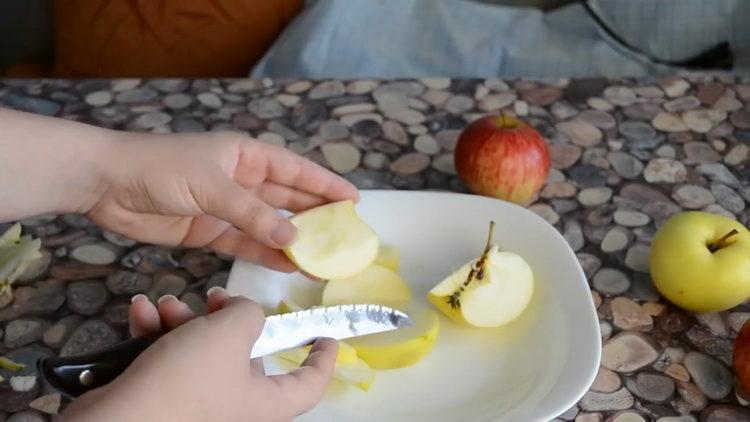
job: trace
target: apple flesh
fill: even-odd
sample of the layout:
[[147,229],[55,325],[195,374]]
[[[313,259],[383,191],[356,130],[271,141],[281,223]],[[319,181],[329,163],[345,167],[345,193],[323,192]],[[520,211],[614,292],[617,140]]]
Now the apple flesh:
[[520,204],[525,204],[533,200],[547,179],[551,163],[548,147],[540,133],[532,127],[519,119],[508,116],[488,116],[474,121],[464,129],[458,140],[454,154],[455,165],[458,175],[471,191],[477,194],[493,197]]
[[721,215],[698,211],[691,211],[674,215],[659,228],[652,242],[650,257],[650,272],[655,286],[660,293],[672,303],[689,311],[701,313],[724,311],[742,303],[750,297],[750,232],[737,221]]
[[400,252],[398,247],[389,245],[381,245],[378,253],[374,261],[374,264],[377,264],[387,268],[395,272],[398,272],[400,267]]
[[455,322],[469,326],[490,328],[502,326],[514,320],[524,312],[530,302],[534,288],[534,277],[531,268],[521,256],[512,252],[500,251],[498,245],[491,245],[491,232],[487,248],[482,256],[469,262],[435,286],[428,294],[428,301]]
[[403,309],[411,300],[411,292],[406,282],[395,272],[380,265],[372,265],[362,272],[348,278],[328,281],[323,291],[321,302],[323,306],[328,306],[350,304],[375,304],[399,309]]
[[295,215],[289,221],[298,228],[298,234],[294,243],[284,250],[287,256],[303,271],[315,277],[325,280],[347,278],[361,272],[373,262],[378,253],[379,241],[377,234],[358,216],[352,201],[347,200],[333,203],[314,208]]

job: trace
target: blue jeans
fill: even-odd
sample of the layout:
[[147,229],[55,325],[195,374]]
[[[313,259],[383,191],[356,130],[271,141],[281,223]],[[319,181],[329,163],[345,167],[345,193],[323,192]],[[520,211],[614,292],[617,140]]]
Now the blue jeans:
[[[251,72],[252,77],[329,78],[392,78],[420,76],[553,78],[598,76],[615,77],[643,77],[675,72],[681,70],[643,60],[621,48],[609,38],[578,3],[547,13],[537,9],[497,6],[465,0],[312,0]],[[750,55],[750,0],[596,0],[593,4],[612,28],[631,43],[662,59],[680,59],[690,57],[722,41],[729,41],[735,53],[735,72],[747,72]]]

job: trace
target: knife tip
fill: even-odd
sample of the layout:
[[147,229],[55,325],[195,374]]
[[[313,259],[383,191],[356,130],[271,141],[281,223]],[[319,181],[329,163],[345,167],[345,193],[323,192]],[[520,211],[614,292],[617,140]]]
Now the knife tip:
[[397,328],[402,328],[410,326],[414,324],[413,320],[405,313],[400,311],[395,311],[392,315],[392,321],[393,325]]

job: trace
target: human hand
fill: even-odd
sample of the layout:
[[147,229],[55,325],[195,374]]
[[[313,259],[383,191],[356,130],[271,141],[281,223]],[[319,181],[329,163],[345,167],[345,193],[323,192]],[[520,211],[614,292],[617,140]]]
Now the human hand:
[[359,198],[356,188],[346,180],[316,164],[285,149],[254,141],[242,135],[233,133],[211,133],[168,135],[150,135],[123,133],[111,148],[102,193],[85,212],[98,225],[142,242],[194,248],[205,247],[277,270],[291,272],[297,269],[280,250],[294,240],[296,228],[277,213],[277,208],[296,212],[329,202]]
[[156,307],[143,295],[135,296],[130,309],[130,328],[132,336],[162,336],[138,358],[124,373],[109,384],[85,394],[71,404],[63,413],[64,420],[84,422],[106,420],[114,422],[137,420],[179,421],[287,421],[309,410],[319,401],[332,377],[337,353],[337,343],[332,340],[320,340],[313,346],[307,359],[297,370],[285,375],[265,376],[261,360],[249,360],[251,348],[261,332],[264,319],[261,307],[246,299],[229,297],[223,289],[215,288],[208,291],[208,316],[197,316],[182,302],[173,296],[163,296]]
[[157,135],[114,131],[63,119],[52,118],[0,108],[0,204],[0,222],[17,220],[45,213],[80,213],[88,215],[98,225],[141,242],[194,248],[209,247],[219,252],[282,271],[296,271],[295,267],[279,249],[295,239],[295,227],[276,213],[277,208],[297,212],[328,202],[349,199],[356,201],[359,194],[354,186],[339,176],[287,150],[255,141],[244,135],[234,132]]

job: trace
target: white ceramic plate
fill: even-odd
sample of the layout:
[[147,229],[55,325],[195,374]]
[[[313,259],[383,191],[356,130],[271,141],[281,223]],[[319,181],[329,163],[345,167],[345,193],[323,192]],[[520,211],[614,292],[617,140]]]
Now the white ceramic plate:
[[[512,251],[524,257],[535,272],[535,291],[530,305],[521,317],[509,325],[498,329],[476,329],[460,327],[441,315],[441,328],[435,348],[427,357],[412,367],[378,372],[369,392],[334,384],[318,407],[298,419],[302,421],[547,421],[561,414],[578,401],[591,385],[598,369],[601,351],[599,327],[595,309],[584,274],[574,254],[562,236],[542,218],[524,208],[501,201],[478,196],[436,192],[364,191],[357,208],[360,215],[379,234],[382,243],[396,245],[401,249],[401,274],[411,285],[415,299],[427,304],[425,294],[448,274],[482,252],[490,219],[496,222],[495,242],[503,249]],[[269,309],[275,309],[280,300],[287,299],[304,306],[318,305],[323,284],[308,280],[299,274],[283,274],[236,260],[228,281],[228,292],[249,297]],[[283,372],[274,358],[264,359],[268,373]]]

